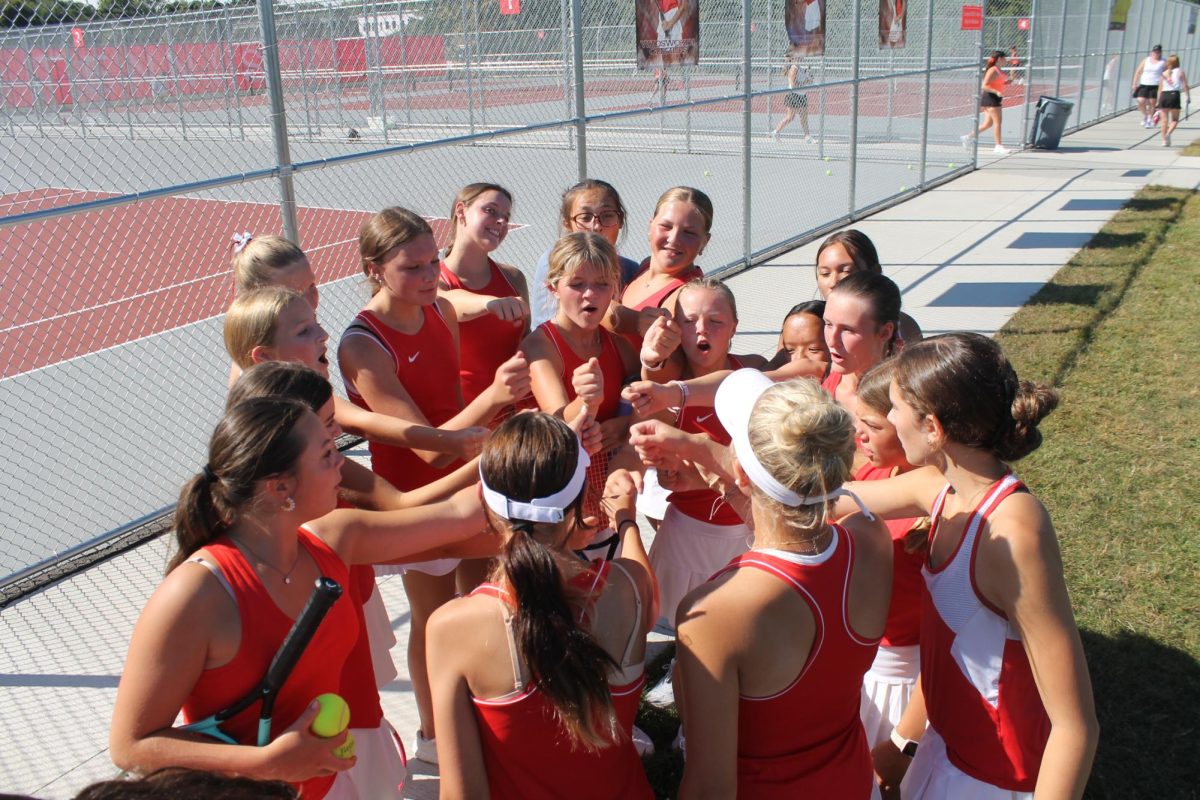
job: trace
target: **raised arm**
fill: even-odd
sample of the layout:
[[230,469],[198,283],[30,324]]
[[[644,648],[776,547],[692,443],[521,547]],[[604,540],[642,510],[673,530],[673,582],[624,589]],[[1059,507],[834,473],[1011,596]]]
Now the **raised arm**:
[[489,432],[486,427],[477,426],[456,430],[445,430],[412,422],[406,419],[366,410],[335,394],[335,419],[345,431],[372,441],[389,445],[436,452],[449,455],[454,459],[468,460],[478,455]]

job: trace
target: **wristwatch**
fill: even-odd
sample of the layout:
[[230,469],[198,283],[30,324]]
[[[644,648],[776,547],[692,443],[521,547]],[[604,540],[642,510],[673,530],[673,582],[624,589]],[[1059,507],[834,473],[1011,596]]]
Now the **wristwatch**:
[[890,739],[893,744],[901,753],[909,758],[915,757],[919,742],[915,740],[908,739],[902,736],[895,727],[890,733]]

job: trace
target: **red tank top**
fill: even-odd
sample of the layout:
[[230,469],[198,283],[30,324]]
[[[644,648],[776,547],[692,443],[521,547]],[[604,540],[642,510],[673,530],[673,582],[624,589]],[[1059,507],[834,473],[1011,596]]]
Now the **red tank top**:
[[[624,686],[610,686],[613,704],[623,737],[620,742],[594,752],[572,747],[548,699],[532,684],[516,695],[498,699],[472,699],[480,734],[491,797],[495,800],[558,800],[565,797],[600,800],[654,798],[631,737],[644,682],[644,674]],[[612,563],[601,561],[571,582],[576,588],[591,584],[581,619],[589,615],[590,607],[605,585]],[[512,596],[494,584],[483,584],[471,593],[495,596],[512,607]]]
[[[182,710],[185,724],[203,719],[238,700],[258,684],[294,621],[280,610],[249,563],[228,536],[221,536],[202,549],[219,567],[223,578],[234,593],[242,633],[237,653],[229,663],[202,672],[184,702]],[[346,591],[333,605],[277,696],[272,718],[271,735],[272,740],[294,723],[318,694],[339,691],[344,660],[359,634],[351,593]],[[347,588],[350,580],[346,565],[322,540],[300,527],[297,536],[322,573]],[[241,744],[255,744],[260,707],[256,704],[222,724],[222,729]],[[305,800],[324,797],[333,782],[333,776],[315,777],[298,785]]]
[[[667,499],[676,509],[690,518],[722,526],[732,526],[742,524],[743,520],[729,504],[716,492],[710,489],[693,490],[672,492]],[[717,418],[713,406],[689,406],[682,408],[677,421],[677,428],[688,433],[703,433],[716,442],[728,446],[731,442],[731,438]],[[744,364],[735,356],[729,355],[726,368],[740,369]]]
[[1003,95],[1007,82],[1007,77],[1003,70],[997,67],[994,77],[986,84],[987,88]]
[[[1002,500],[1025,486],[1011,473],[993,484],[969,518],[961,540],[946,562],[935,569],[927,560],[922,569],[925,582],[921,639],[921,678],[929,721],[945,741],[949,761],[972,778],[1010,791],[1033,792],[1042,756],[1051,727],[1035,683],[1027,656],[1018,634],[1005,615],[981,596],[973,574],[983,525]],[[932,509],[931,552],[950,485],[937,498]]]
[[[516,353],[524,332],[524,324],[507,322],[487,312],[478,318],[459,323],[460,355],[460,375],[464,400],[467,405],[492,384],[498,367]],[[471,289],[442,262],[440,266],[442,280],[452,289],[459,289],[480,295],[500,297],[520,297],[519,292],[514,288],[500,268],[489,257],[488,262],[490,273],[489,283],[481,289]]]
[[[457,415],[463,408],[457,387],[459,383],[459,366],[457,350],[451,333],[435,304],[424,308],[421,330],[414,334],[405,334],[386,324],[368,309],[360,312],[343,335],[366,335],[383,347],[393,358],[396,376],[431,426],[438,427]],[[461,464],[457,461],[443,468],[435,468],[418,457],[411,449],[369,441],[373,470],[403,492],[416,489],[450,473]],[[347,397],[355,404],[367,410],[372,410],[352,384],[346,380]]]
[[[598,328],[601,339],[601,352],[599,360],[603,378],[604,394],[600,407],[594,411],[597,421],[603,421],[617,416],[620,409],[620,394],[625,375],[623,363],[613,334],[604,328]],[[577,355],[562,336],[557,327],[552,321],[547,321],[540,326],[559,354],[563,367],[560,377],[570,403],[577,396],[572,384],[573,371],[584,363],[584,359]],[[606,482],[610,453],[593,454],[587,473],[589,492],[585,496],[584,515],[598,515],[603,523],[605,516],[600,509],[599,498]]]
[[[660,308],[668,297],[686,283],[703,277],[703,272],[696,264],[684,270],[670,281],[663,287],[640,301],[627,307],[635,311],[639,311],[649,308]],[[636,350],[640,352],[643,337],[633,334],[624,334],[625,338],[633,344]],[[630,285],[649,269],[649,257],[643,261],[640,269],[629,282]],[[628,285],[622,289],[621,298],[628,289]]]
[[[920,631],[922,583],[921,568],[924,559],[921,553],[908,553],[904,547],[904,538],[918,518],[884,520],[893,541],[893,573],[892,596],[885,631],[880,644],[893,647],[911,646],[919,643]],[[867,463],[855,474],[854,479],[860,481],[880,480],[891,477],[891,470]]]
[[367,565],[352,565],[349,569],[349,591],[360,632],[347,656],[343,670],[339,693],[347,703],[351,712],[349,727],[370,729],[380,727],[383,716],[373,663],[363,607],[376,587],[374,567]]
[[754,568],[772,574],[792,587],[811,609],[816,626],[812,648],[805,665],[791,685],[770,697],[738,697],[738,796],[758,798],[869,798],[875,784],[869,747],[858,712],[863,676],[874,661],[879,640],[861,638],[851,628],[848,613],[848,599],[855,549],[853,538],[837,524],[832,553],[805,560],[823,562],[800,564],[767,552],[752,551],[737,557],[717,575],[740,568]]

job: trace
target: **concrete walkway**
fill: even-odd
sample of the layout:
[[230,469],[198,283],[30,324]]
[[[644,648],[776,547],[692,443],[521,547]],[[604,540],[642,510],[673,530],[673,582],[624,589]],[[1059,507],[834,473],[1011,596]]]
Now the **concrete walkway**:
[[[1181,147],[1161,148],[1158,134],[1138,127],[1136,115],[1128,114],[1067,137],[1058,152],[1023,152],[988,162],[984,168],[856,224],[876,242],[886,272],[904,292],[904,307],[929,335],[956,329],[993,333],[1137,191],[1151,182],[1195,189],[1200,183],[1200,160],[1179,157]],[[21,792],[49,798],[69,797],[87,783],[114,775],[107,753],[107,728],[128,636],[137,613],[161,577],[167,543],[160,542],[107,563],[4,611],[4,646],[0,662],[0,792]],[[742,316],[735,352],[773,352],[783,314],[795,303],[816,297],[814,270],[816,241],[730,279]],[[408,743],[418,724],[405,662],[408,609],[399,577],[388,577],[379,583],[399,640],[393,654],[400,676],[382,691],[385,713]],[[436,798],[436,768],[413,760],[408,798]],[[1174,139],[1184,144],[1200,136],[1200,121],[1184,121]]]

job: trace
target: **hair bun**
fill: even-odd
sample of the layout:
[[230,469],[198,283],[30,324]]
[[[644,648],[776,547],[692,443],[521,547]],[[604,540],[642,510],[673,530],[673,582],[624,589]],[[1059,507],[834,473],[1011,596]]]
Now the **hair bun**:
[[1054,388],[1045,384],[1021,380],[1012,404],[1013,425],[998,444],[997,455],[1005,461],[1015,461],[1036,450],[1042,442],[1042,435],[1038,427],[1039,422],[1057,407],[1059,400],[1059,394]]

